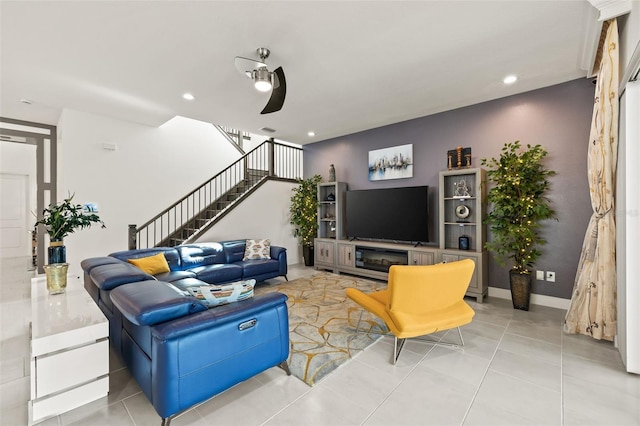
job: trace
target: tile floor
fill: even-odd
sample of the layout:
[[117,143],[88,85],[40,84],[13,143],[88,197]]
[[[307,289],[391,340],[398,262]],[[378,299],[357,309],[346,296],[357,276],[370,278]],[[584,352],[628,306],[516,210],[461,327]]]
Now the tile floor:
[[[609,343],[598,342],[584,336],[564,335],[561,327],[564,311],[534,305],[529,312],[513,310],[509,301],[491,298],[483,304],[468,300],[477,312],[474,321],[462,329],[466,344],[462,350],[412,341],[408,342],[396,366],[390,363],[393,341],[385,337],[312,388],[292,376],[288,377],[278,368],[273,368],[186,412],[172,421],[172,425],[333,425],[640,425],[640,376],[625,374],[618,351]],[[27,425],[27,401],[29,397],[28,331],[30,314],[29,294],[31,273],[27,271],[29,259],[6,259],[0,262],[0,337],[1,341],[0,376],[0,426]],[[41,423],[47,425],[160,425],[160,419],[118,358],[111,354],[110,396]],[[313,269],[293,265],[289,279],[314,273]],[[444,340],[458,336],[449,334]]]

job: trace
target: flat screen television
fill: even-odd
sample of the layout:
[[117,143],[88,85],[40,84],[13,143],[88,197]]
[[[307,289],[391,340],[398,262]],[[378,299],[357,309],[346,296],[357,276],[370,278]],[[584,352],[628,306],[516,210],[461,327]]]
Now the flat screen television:
[[428,186],[409,187],[363,190],[352,190],[346,192],[346,234],[349,239],[384,240],[416,243],[429,241],[428,228],[429,223],[428,204]]

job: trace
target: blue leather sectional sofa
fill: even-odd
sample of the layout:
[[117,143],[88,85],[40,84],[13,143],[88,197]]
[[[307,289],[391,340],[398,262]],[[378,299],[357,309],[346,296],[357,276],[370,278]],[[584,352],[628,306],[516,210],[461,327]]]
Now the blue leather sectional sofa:
[[[162,419],[163,425],[168,425],[173,416],[269,368],[280,365],[288,374],[289,337],[286,295],[272,293],[209,309],[204,303],[184,291],[187,287],[208,284],[220,284],[250,279],[260,281],[279,276],[287,277],[286,249],[270,246],[270,259],[243,260],[245,239],[215,243],[191,244],[170,248],[166,247],[118,252],[106,256],[82,260],[85,288],[109,320],[111,345],[121,354],[126,365]],[[171,271],[154,276],[150,275],[128,262],[127,259],[147,257],[163,252]]]

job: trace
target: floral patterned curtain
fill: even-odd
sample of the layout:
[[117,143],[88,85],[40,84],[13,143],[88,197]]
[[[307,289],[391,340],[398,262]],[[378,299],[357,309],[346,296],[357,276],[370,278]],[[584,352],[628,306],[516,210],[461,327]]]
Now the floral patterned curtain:
[[565,332],[589,335],[598,340],[604,339],[612,341],[616,333],[616,269],[615,246],[615,178],[617,158],[619,101],[618,96],[619,63],[618,58],[618,36],[617,21],[613,19],[605,23],[606,36],[602,45],[594,101],[593,115],[589,140],[588,159],[588,178],[593,212],[586,233],[574,285],[572,297],[565,319]]

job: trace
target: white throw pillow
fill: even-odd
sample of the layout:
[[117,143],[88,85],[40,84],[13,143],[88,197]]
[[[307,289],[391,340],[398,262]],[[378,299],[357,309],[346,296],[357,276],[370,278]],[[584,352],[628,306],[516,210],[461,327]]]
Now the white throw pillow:
[[244,255],[243,260],[258,259],[270,259],[270,240],[266,239],[258,240],[248,239],[246,242],[246,246]]

